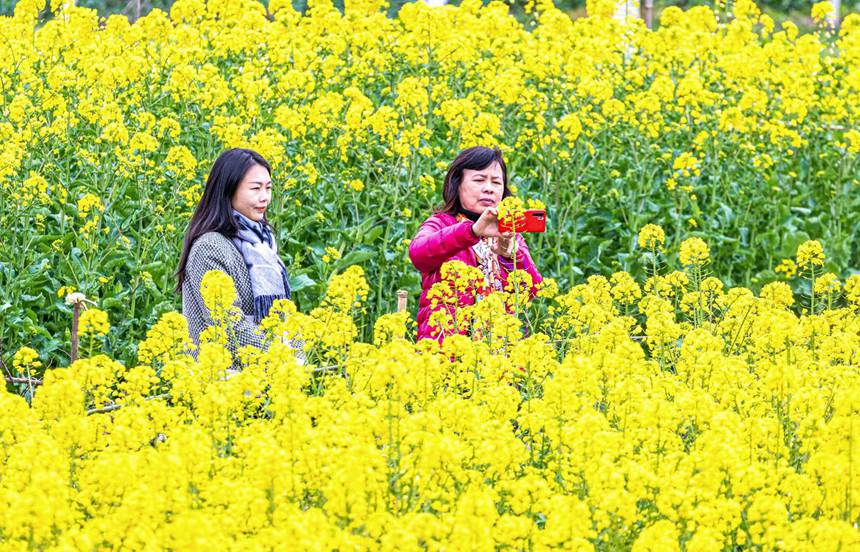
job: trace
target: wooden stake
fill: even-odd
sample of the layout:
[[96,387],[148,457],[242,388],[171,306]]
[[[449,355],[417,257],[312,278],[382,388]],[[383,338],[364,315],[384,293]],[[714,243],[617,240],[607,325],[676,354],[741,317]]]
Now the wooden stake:
[[78,326],[81,302],[75,302],[73,306],[73,316],[71,332],[71,355],[70,360],[72,363],[76,361],[78,357],[79,342],[78,331]]

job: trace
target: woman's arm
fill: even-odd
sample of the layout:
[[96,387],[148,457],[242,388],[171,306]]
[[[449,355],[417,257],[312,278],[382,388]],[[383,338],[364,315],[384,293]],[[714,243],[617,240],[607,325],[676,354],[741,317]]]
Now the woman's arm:
[[[204,275],[211,270],[219,270],[231,276],[234,280],[235,287],[235,276],[229,265],[224,251],[217,247],[202,243],[192,248],[190,252],[186,270],[187,283],[190,288],[191,300],[195,306],[195,312],[202,317],[203,324],[208,327],[215,324],[203,301],[200,291],[200,286]],[[264,337],[258,331],[258,326],[253,322],[253,317],[245,314],[242,310],[239,290],[237,288],[237,298],[233,305],[242,315],[234,324],[229,336],[228,348],[234,353],[241,347],[247,345],[262,347]]]
[[443,221],[436,217],[432,217],[421,225],[418,232],[411,242],[409,248],[409,254],[414,266],[421,272],[431,272],[437,269],[452,256],[462,250],[475,244],[480,240],[472,232],[472,222],[468,220],[451,225],[445,225]]

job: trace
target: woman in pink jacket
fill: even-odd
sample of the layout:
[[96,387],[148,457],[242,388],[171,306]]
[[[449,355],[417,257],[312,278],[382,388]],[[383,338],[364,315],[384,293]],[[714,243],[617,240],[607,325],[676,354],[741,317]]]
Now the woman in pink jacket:
[[[510,195],[506,165],[499,149],[476,146],[462,151],[449,167],[444,183],[443,192],[444,205],[422,224],[409,246],[409,254],[414,265],[422,274],[422,287],[417,318],[418,328],[418,339],[431,338],[442,340],[445,336],[438,327],[432,327],[428,320],[433,311],[427,294],[432,285],[441,280],[441,266],[448,261],[457,260],[469,265],[479,267],[484,274],[487,288],[491,291],[503,289],[514,266],[514,247],[513,233],[499,233],[497,206],[502,199]],[[542,279],[535,266],[523,237],[520,233],[517,237],[516,268],[528,271],[536,286]],[[470,295],[460,295],[460,305],[472,304],[474,300]]]

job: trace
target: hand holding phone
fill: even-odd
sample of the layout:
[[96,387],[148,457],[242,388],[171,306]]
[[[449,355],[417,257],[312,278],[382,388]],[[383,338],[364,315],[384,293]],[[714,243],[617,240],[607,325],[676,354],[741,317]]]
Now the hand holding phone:
[[507,232],[512,231],[521,232],[545,232],[546,226],[546,209],[531,209],[524,211],[522,218],[520,217],[512,224],[507,221],[499,221],[498,227],[500,232]]

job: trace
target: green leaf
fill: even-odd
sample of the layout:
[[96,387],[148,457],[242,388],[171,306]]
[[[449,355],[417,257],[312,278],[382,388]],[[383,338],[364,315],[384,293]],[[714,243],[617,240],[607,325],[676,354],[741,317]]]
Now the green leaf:
[[298,274],[296,275],[291,275],[289,278],[289,282],[291,291],[299,291],[306,288],[311,287],[316,285],[317,283],[306,274]]
[[376,226],[371,229],[363,236],[362,243],[371,244],[375,241],[382,235],[383,231],[383,226]]
[[376,256],[377,252],[373,250],[354,250],[341,258],[334,266],[334,270],[337,272],[355,264],[359,264]]
[[420,276],[417,271],[411,271],[404,274],[397,280],[397,287],[401,289],[416,290],[420,288]]

